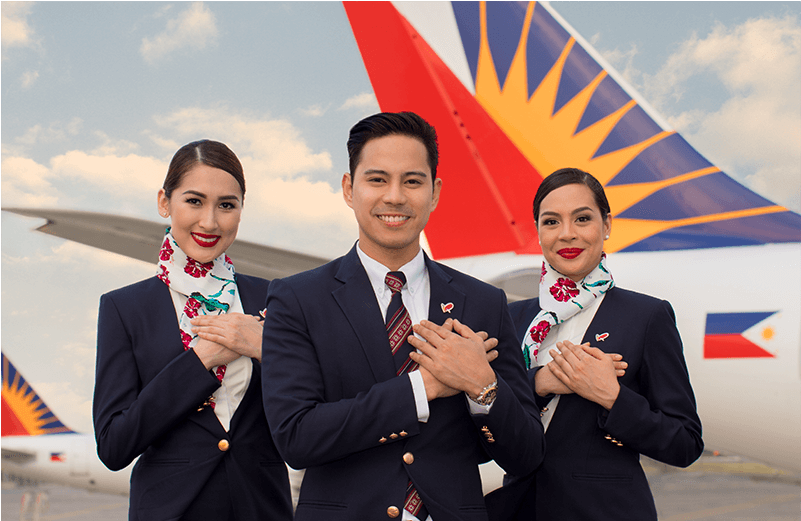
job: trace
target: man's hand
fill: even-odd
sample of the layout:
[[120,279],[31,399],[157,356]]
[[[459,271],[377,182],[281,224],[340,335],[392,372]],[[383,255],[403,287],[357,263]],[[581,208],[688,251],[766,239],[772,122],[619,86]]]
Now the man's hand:
[[497,357],[497,351],[494,356],[490,353],[497,344],[497,339],[486,340],[458,321],[448,319],[444,325],[440,326],[426,320],[414,326],[414,331],[421,336],[424,340],[411,336],[407,339],[413,347],[421,352],[411,352],[410,357],[445,387],[440,396],[449,396],[456,394],[451,391],[465,391],[473,399],[477,398],[483,389],[497,379],[489,363],[489,358]]

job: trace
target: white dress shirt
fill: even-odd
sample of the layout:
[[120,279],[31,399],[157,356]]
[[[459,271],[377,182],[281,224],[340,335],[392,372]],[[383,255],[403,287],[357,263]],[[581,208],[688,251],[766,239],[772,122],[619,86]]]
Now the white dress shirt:
[[[403,303],[409,313],[412,324],[419,324],[421,320],[428,319],[428,314],[430,302],[430,280],[427,268],[425,264],[423,251],[421,248],[415,257],[397,271],[403,272],[406,278],[406,282],[401,291]],[[357,253],[371,283],[384,319],[393,293],[385,283],[386,274],[392,270],[367,255],[357,243]],[[423,423],[427,422],[430,414],[424,383],[420,371],[416,370],[407,374],[411,383],[416,405],[418,420]],[[483,406],[476,403],[465,394],[470,412],[474,414],[488,414],[491,405]],[[403,508],[401,521],[421,521]],[[432,521],[430,514],[425,521]]]
[[[583,310],[562,323],[552,327],[544,341],[541,345],[537,357],[537,366],[543,366],[553,360],[548,351],[558,342],[567,340],[574,344],[581,344],[588,328],[605,296],[603,293]],[[547,409],[541,418],[543,426],[546,432],[559,403],[560,395],[556,395],[547,405]]]
[[[251,380],[253,364],[249,357],[241,356],[228,364],[221,385],[213,394],[215,404],[214,413],[226,431],[229,431],[231,419],[243,399]],[[170,288],[170,292],[176,312],[176,318],[181,316],[188,297]],[[230,312],[244,313],[239,295],[231,305]],[[211,370],[216,372],[216,367]]]
[[[406,282],[401,291],[403,303],[409,313],[412,324],[419,324],[421,320],[427,319],[430,299],[430,283],[427,269],[425,265],[422,248],[417,255],[408,263],[396,271],[402,271],[406,277]],[[391,300],[392,292],[385,282],[385,278],[390,269],[368,256],[357,243],[357,253],[372,285],[382,316],[386,320],[385,314]],[[429,409],[423,380],[420,371],[416,370],[408,373],[414,394],[418,420],[424,423],[428,421],[429,415]]]

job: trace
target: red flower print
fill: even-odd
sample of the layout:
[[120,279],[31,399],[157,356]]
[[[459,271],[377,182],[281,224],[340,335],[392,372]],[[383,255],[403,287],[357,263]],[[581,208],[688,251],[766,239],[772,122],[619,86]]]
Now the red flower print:
[[170,285],[169,274],[168,270],[167,270],[166,266],[162,265],[158,266],[161,268],[161,273],[157,274],[157,277],[169,286]]
[[169,239],[165,237],[165,240],[160,251],[160,257],[159,255],[160,260],[165,261],[169,261],[171,258],[174,252],[169,243]]
[[229,256],[226,253],[225,258],[225,263],[230,264],[232,265],[233,263]]
[[555,299],[560,302],[565,302],[576,296],[580,293],[574,281],[568,278],[559,278],[555,284],[550,288],[550,292]]
[[185,313],[190,319],[198,316],[198,312],[197,312],[201,305],[200,302],[193,298],[189,298],[186,303],[184,310]]
[[200,263],[195,260],[191,258],[187,258],[187,263],[184,269],[186,273],[195,278],[200,278],[205,277],[208,272],[213,268],[213,262],[204,263]]
[[532,339],[535,343],[540,344],[544,341],[551,328],[551,324],[547,321],[543,320],[530,329],[529,333]]
[[185,350],[188,350],[192,337],[188,334],[182,330],[180,332],[183,345]]
[[547,271],[546,272],[545,262],[543,262],[541,268],[540,284],[543,280],[546,275]]

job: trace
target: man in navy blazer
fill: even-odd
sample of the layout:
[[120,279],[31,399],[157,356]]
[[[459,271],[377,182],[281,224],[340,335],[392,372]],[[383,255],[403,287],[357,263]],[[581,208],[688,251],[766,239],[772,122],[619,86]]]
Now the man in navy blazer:
[[[276,446],[289,465],[306,470],[296,514],[296,520],[414,519],[439,521],[487,519],[477,464],[492,459],[510,473],[528,475],[543,458],[544,438],[538,410],[530,390],[503,291],[428,259],[421,250],[418,238],[438,200],[442,182],[435,177],[438,158],[435,129],[414,113],[383,113],[366,118],[352,128],[349,139],[350,171],[342,179],[344,199],[354,211],[359,227],[359,241],[348,254],[317,269],[271,283],[268,299],[263,341],[263,402]],[[391,292],[382,286],[388,271],[402,271],[407,279],[401,294],[418,337],[410,336],[408,342],[419,351],[408,356],[421,367],[410,373],[397,373],[384,319]],[[412,489],[422,498],[423,510],[403,508]]]

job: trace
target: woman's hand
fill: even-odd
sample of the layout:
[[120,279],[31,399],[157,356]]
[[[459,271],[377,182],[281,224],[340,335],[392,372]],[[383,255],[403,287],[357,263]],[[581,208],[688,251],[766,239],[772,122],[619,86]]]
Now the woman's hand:
[[261,350],[263,326],[261,320],[257,317],[240,313],[229,313],[221,315],[201,315],[191,319],[192,329],[201,339],[218,344],[237,354],[261,361]]
[[[575,393],[602,406],[608,410],[612,408],[620,390],[620,386],[617,380],[618,372],[622,370],[617,368],[612,356],[607,355],[598,349],[583,345],[576,345],[568,341],[563,341],[556,344],[560,352],[553,348],[549,352],[554,360],[547,365],[555,376]],[[626,362],[618,362],[619,365]]]
[[217,366],[227,364],[239,358],[240,354],[212,341],[200,338],[193,348],[194,351],[204,365],[207,370]]
[[536,391],[539,396],[543,397],[549,394],[555,394],[560,395],[573,393],[573,391],[552,373],[549,365],[544,366],[538,370],[535,376],[535,383]]

